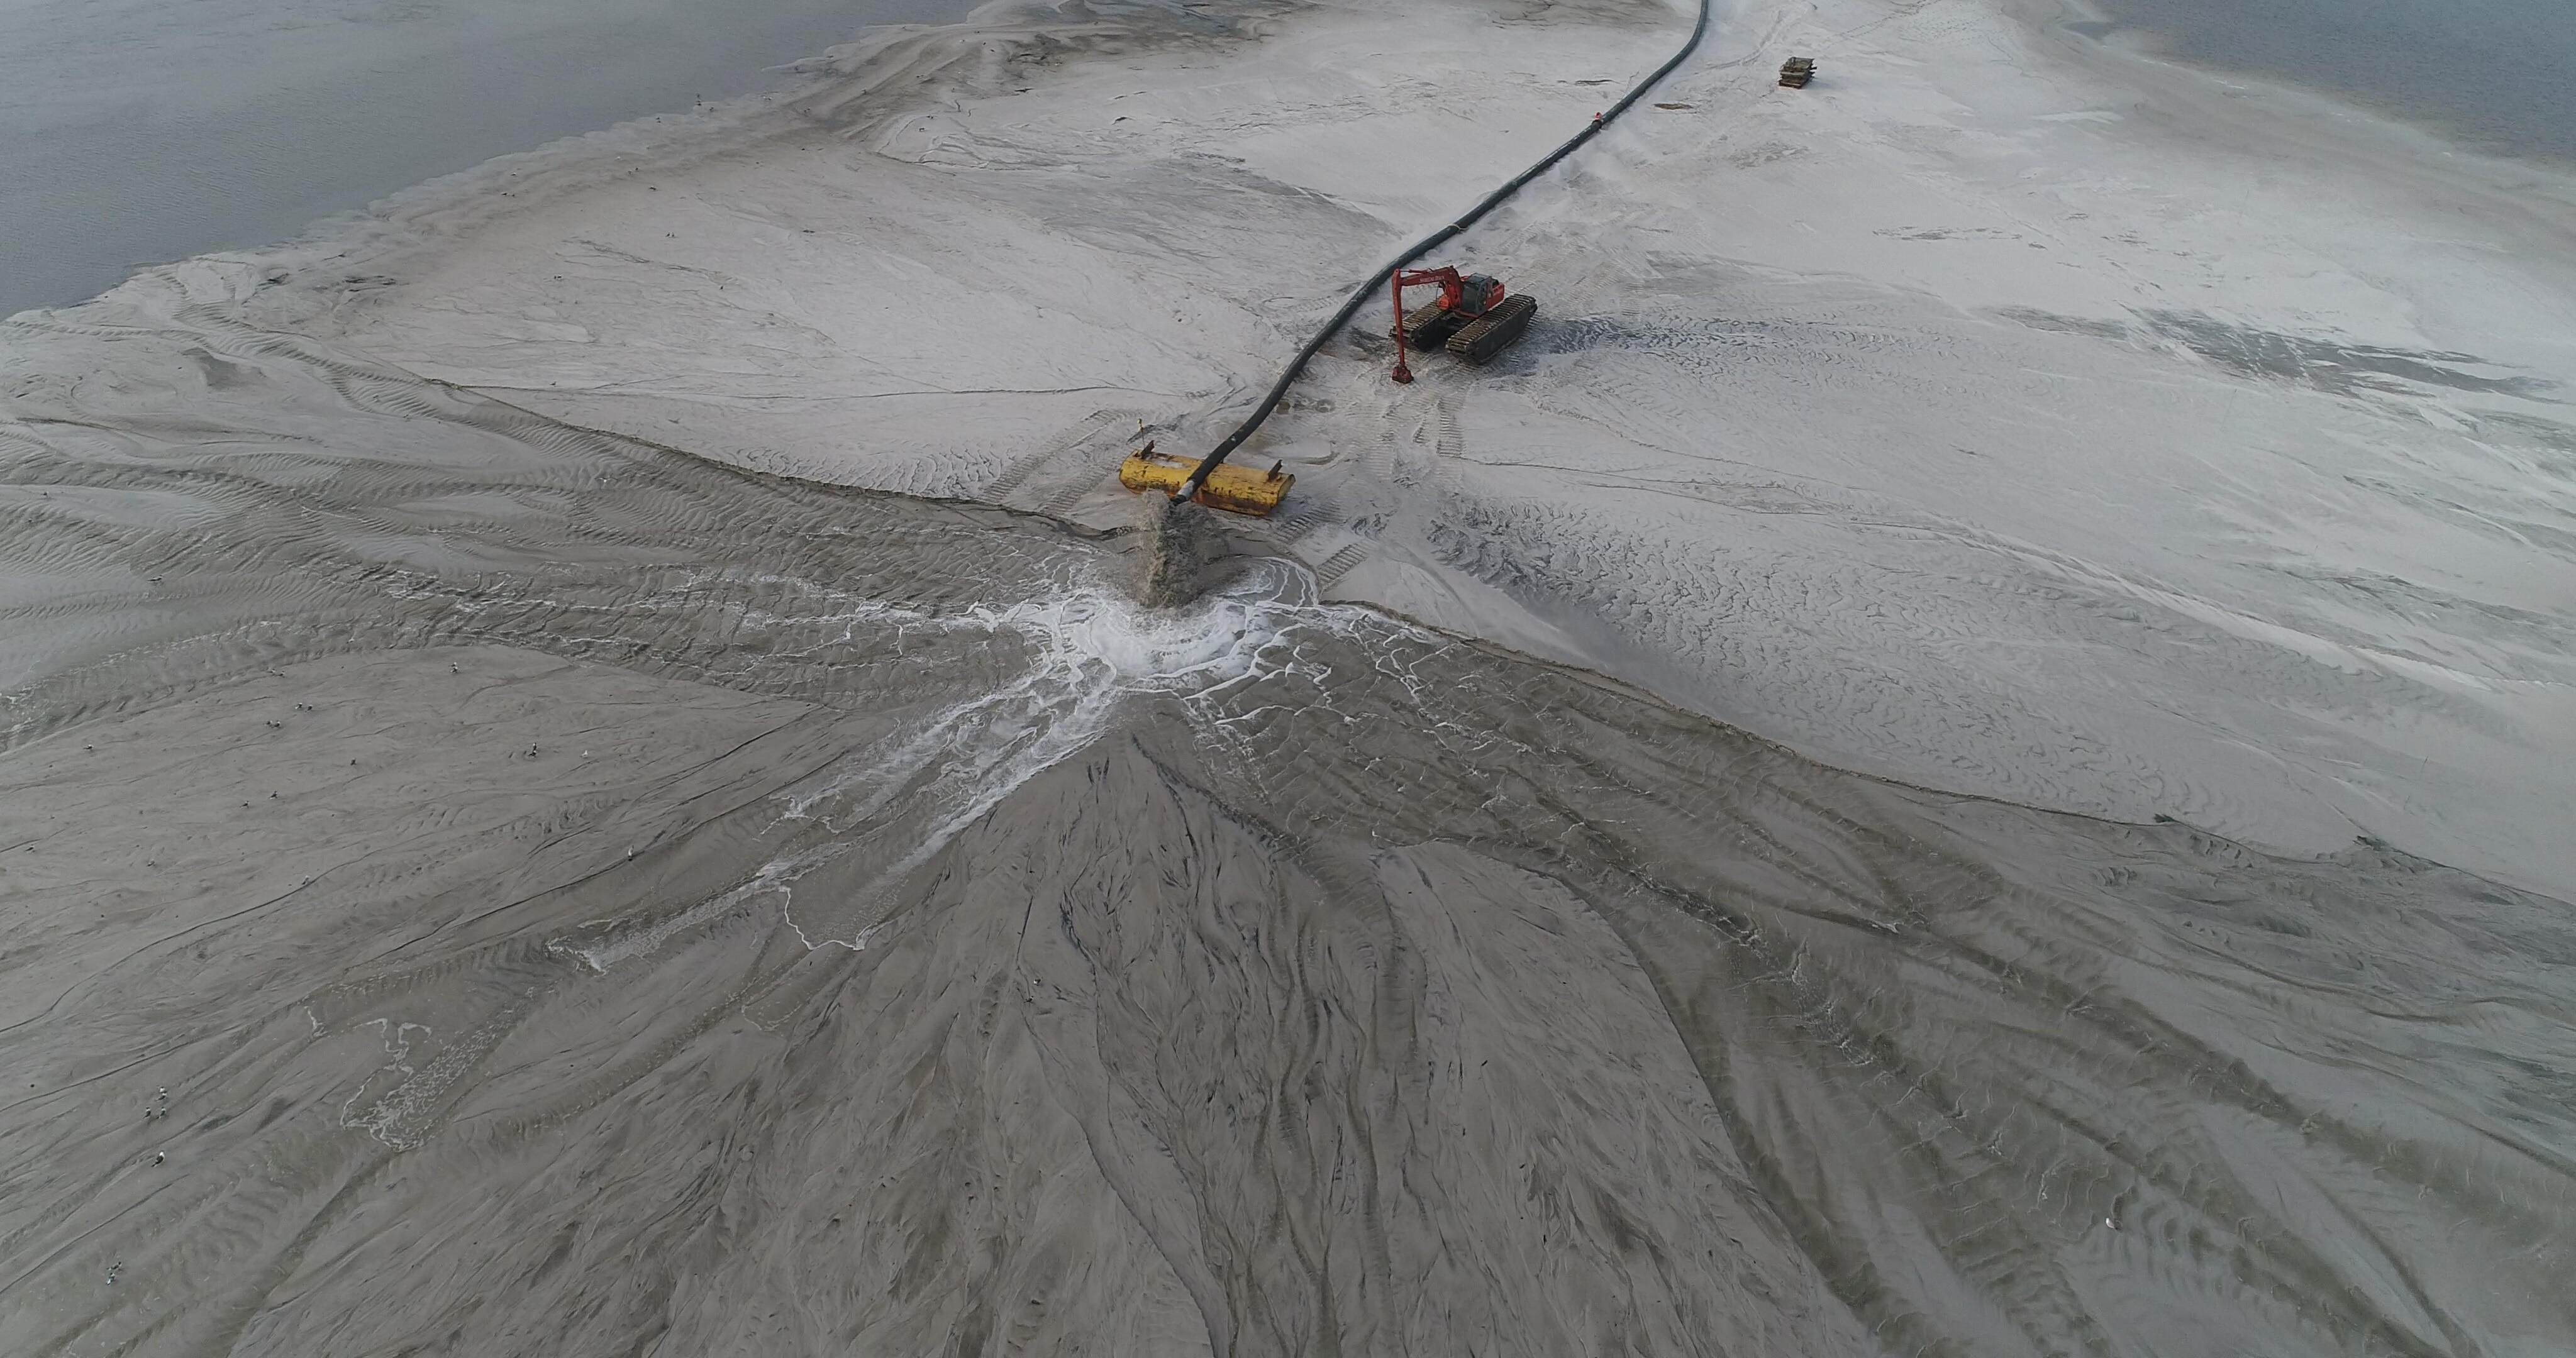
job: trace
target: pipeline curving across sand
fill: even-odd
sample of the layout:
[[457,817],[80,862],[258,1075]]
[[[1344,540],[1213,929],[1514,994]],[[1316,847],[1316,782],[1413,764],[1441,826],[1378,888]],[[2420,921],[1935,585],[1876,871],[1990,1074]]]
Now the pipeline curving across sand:
[[1405,268],[1453,241],[1612,126],[1658,84],[1695,55],[1707,35],[1714,0],[1697,0],[1696,14],[1684,40],[1673,53],[1559,145],[1396,256],[1365,280],[1289,361],[1258,405],[1204,457],[1173,499],[1188,501],[1220,465],[1267,421],[1316,355]]

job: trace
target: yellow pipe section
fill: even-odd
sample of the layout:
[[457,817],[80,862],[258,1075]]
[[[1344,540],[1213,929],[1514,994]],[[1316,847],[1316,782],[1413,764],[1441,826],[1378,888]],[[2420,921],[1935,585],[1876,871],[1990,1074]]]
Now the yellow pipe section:
[[[1279,505],[1296,478],[1284,472],[1284,464],[1276,464],[1266,473],[1229,464],[1219,465],[1193,498],[1199,504],[1244,515],[1269,516]],[[1159,454],[1150,443],[1123,461],[1118,478],[1123,486],[1133,492],[1158,491],[1168,496],[1180,490],[1197,464],[1171,455]]]

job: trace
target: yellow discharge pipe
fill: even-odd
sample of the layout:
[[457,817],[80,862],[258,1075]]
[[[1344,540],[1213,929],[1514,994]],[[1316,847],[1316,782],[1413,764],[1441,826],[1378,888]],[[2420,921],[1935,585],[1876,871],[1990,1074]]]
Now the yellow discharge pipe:
[[[1284,472],[1284,463],[1276,463],[1266,473],[1229,464],[1218,465],[1192,497],[1198,504],[1245,515],[1268,516],[1278,507],[1296,478]],[[1196,463],[1157,452],[1151,443],[1122,462],[1119,475],[1121,485],[1133,492],[1156,491],[1176,495],[1188,481]]]

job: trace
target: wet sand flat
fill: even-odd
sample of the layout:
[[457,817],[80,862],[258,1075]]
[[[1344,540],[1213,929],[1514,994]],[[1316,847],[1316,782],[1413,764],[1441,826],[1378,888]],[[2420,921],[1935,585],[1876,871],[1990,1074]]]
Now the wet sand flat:
[[[1,1121],[12,1346],[266,1353],[443,1342],[488,1352],[765,1351],[858,1347],[1288,1353],[1367,1347],[1899,1352],[1944,1344],[2053,1353],[2114,1325],[2145,1350],[2425,1351],[2452,1331],[2543,1343],[2570,1324],[2553,1288],[2568,1197],[2566,907],[2378,848],[2299,863],[2174,826],[2128,827],[1904,788],[1832,769],[1600,681],[1314,597],[1308,572],[1261,561],[1178,613],[1129,604],[1131,545],[1024,518],[776,482],[537,420],[306,346],[237,349],[188,428],[30,429],[13,541],[68,578],[133,584],[20,594],[11,627],[66,638],[18,688],[0,795],[8,858],[7,1058],[31,1080]],[[270,422],[329,409],[340,435],[279,445],[222,410]],[[192,515],[102,514],[186,501]]]
[[[96,304],[0,322],[0,1349],[12,1353],[1128,1353],[2507,1354],[2576,1346],[2568,1223],[2576,1218],[2576,912],[2552,876],[2561,645],[2550,270],[2470,334],[2452,311],[2405,309],[2434,273],[2497,285],[2475,241],[2410,245],[2420,270],[2297,272],[2237,310],[2210,262],[2278,225],[2259,202],[2079,231],[2078,215],[2161,199],[2166,153],[2072,99],[2097,93],[1974,8],[1851,6],[1800,18],[1749,5],[1671,118],[1575,171],[1594,221],[1538,199],[1471,243],[1556,302],[1511,362],[1386,395],[1365,333],[1331,356],[1265,444],[1314,494],[1269,525],[1233,525],[1185,607],[1138,605],[1157,535],[1106,475],[1131,438],[1204,434],[1354,265],[1458,186],[1353,152],[1406,127],[1446,145],[1458,184],[1516,153],[1502,113],[1577,117],[1672,16],[1628,5],[1437,9],[1446,55],[1414,56],[1387,15],[1331,8],[999,17],[974,33],[883,35],[841,53],[789,117],[744,107],[499,163],[338,238],[152,270]],[[1725,85],[1793,42],[1872,95],[1838,106]],[[1031,252],[1024,295],[948,310],[972,233]],[[2321,212],[2302,258],[2353,261],[2373,231]],[[1502,71],[1455,106],[1436,69]],[[1149,256],[1190,289],[1119,286]],[[1918,53],[1989,51],[1934,81]],[[1712,206],[1694,184],[1780,189]],[[1793,407],[1803,443],[1757,436]]]
[[[1725,15],[1707,56],[1613,135],[1454,247],[1542,302],[1543,323],[1499,366],[1393,386],[1373,309],[1244,456],[1289,462],[1304,498],[1266,538],[1325,574],[1329,593],[1627,679],[1837,764],[1926,785],[2137,822],[2160,814],[2299,854],[2369,836],[2549,891],[2576,887],[2554,812],[2569,788],[2570,428],[2558,406],[2576,371],[2576,185],[2548,170],[2480,161],[2289,90],[2229,87],[1983,3],[1904,13],[1856,0],[1810,13],[1754,4]],[[1168,447],[1209,447],[1355,277],[1574,129],[1679,40],[1682,13],[1637,4],[1193,9],[1191,19],[1049,16],[864,44],[798,102],[685,132],[643,130],[489,169],[482,192],[421,198],[365,236],[275,258],[282,275],[208,270],[196,283],[263,323],[315,334],[565,420],[802,477],[1126,523],[1111,469],[1141,422]],[[1826,84],[1782,91],[1768,74],[1792,50],[1822,58]]]
[[[2568,909],[2383,852],[2289,864],[2175,827],[2129,829],[1873,784],[1611,689],[1360,615],[1273,608],[1241,590],[1193,616],[1130,619],[1030,649],[1029,699],[1064,714],[1101,666],[1125,675],[1104,727],[1068,758],[1013,761],[1035,727],[960,723],[957,705],[809,703],[557,657],[588,640],[329,655],[67,727],[7,756],[12,918],[10,1065],[33,1078],[8,1104],[12,1344],[271,1353],[440,1341],[488,1352],[769,1351],[859,1347],[1287,1353],[1358,1347],[1898,1352],[1938,1343],[2052,1353],[2116,1324],[2144,1351],[2194,1352],[2260,1335],[2267,1351],[2435,1351],[2440,1333],[2562,1334],[2554,1291],[2572,1140],[2549,1068],[2567,1033]],[[1045,626],[969,619],[856,629],[852,666],[912,665]],[[735,646],[802,629],[738,615]],[[1120,671],[1140,640],[1165,660]]]

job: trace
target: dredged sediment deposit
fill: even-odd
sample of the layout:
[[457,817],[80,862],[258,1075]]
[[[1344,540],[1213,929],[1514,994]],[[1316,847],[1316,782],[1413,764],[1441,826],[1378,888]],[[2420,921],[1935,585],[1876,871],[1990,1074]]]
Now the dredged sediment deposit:
[[[1379,319],[1328,346],[1243,456],[1296,476],[1294,500],[1260,532],[1314,569],[1324,593],[1614,676],[1828,763],[1929,787],[2137,823],[2161,814],[2298,857],[2364,836],[2538,892],[2576,893],[2576,846],[2551,808],[2576,802],[2576,434],[2563,409],[2576,367],[2576,178],[2445,153],[2414,133],[2281,91],[2217,82],[2018,17],[2054,0],[1739,0],[1720,9],[1706,46],[1641,108],[1442,253],[1546,299],[1546,319],[1493,368],[1394,387]],[[1655,0],[1245,0],[1145,3],[1042,8],[962,29],[885,33],[835,55],[793,96],[580,138],[403,195],[374,217],[268,253],[185,261],[82,310],[87,323],[156,326],[173,306],[342,346],[550,417],[765,471],[1125,526],[1134,508],[1109,475],[1140,420],[1169,452],[1215,446],[1360,278],[1570,134],[1675,48],[1691,11]],[[1773,82],[1790,51],[1820,56],[1826,75],[1797,92]]]
[[577,429],[320,344],[207,325],[117,329],[113,376],[78,361],[70,321],[22,318],[67,343],[13,349],[5,473],[9,749],[0,758],[0,1070],[0,1348],[13,1353],[915,1353],[2454,1353],[2567,1344],[2575,927],[2567,906],[2363,844],[2320,862],[2277,860],[2179,825],[2128,827],[1838,773],[1616,686],[1314,597],[1301,567],[1258,561],[1190,609],[1154,614],[1127,601],[1128,544],[1030,518],[770,480]]

